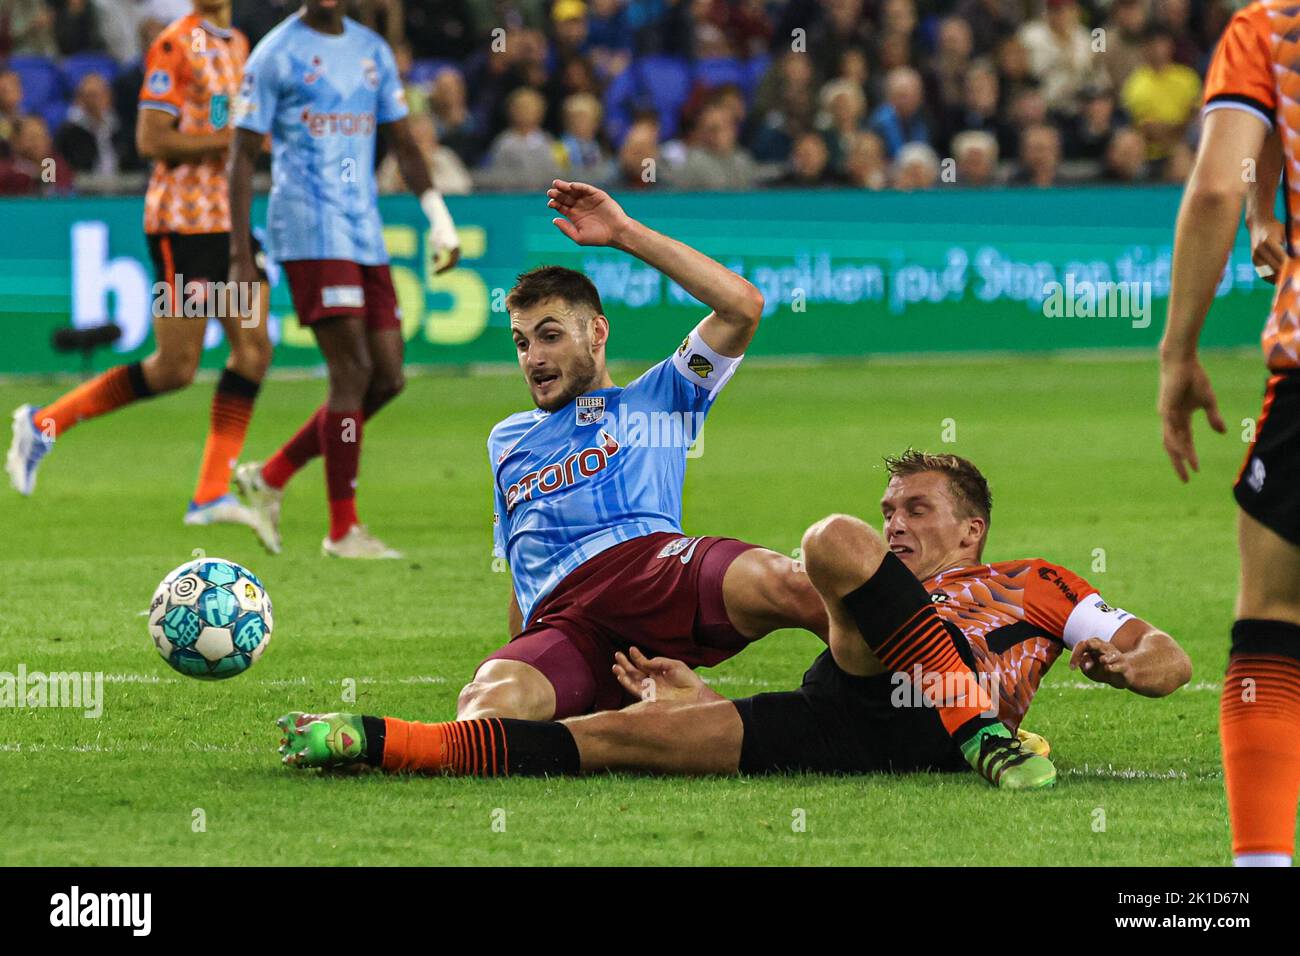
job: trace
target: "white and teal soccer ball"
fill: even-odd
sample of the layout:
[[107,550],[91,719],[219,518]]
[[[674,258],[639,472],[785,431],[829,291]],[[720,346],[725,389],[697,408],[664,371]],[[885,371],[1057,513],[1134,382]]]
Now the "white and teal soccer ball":
[[200,679],[217,680],[236,676],[250,667],[265,653],[273,627],[272,604],[260,580],[246,568],[226,560],[206,557],[181,565],[166,576],[156,590],[149,608],[148,625],[153,644],[165,661],[179,673]]

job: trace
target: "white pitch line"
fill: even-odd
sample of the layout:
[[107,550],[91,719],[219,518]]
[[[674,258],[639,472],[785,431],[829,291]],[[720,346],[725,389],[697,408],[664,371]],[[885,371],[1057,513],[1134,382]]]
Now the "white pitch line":
[[1082,767],[1069,768],[1059,771],[1060,775],[1113,779],[1185,780],[1202,781],[1217,780],[1223,777],[1222,771],[1207,773],[1190,774],[1185,771],[1173,769],[1161,772],[1134,768],[1115,768],[1112,764],[1101,767],[1091,767],[1087,763]]

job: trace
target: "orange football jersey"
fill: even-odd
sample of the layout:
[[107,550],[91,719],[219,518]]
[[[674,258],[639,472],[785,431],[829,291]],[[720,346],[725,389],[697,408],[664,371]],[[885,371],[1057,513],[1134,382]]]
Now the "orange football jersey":
[[1269,126],[1278,125],[1285,164],[1288,258],[1277,280],[1273,304],[1261,339],[1270,370],[1300,368],[1300,260],[1300,229],[1297,225],[1296,191],[1300,186],[1294,174],[1300,154],[1300,47],[1300,5],[1282,0],[1260,0],[1235,13],[1217,47],[1205,83],[1205,111],[1230,107],[1253,113]]
[[998,716],[1012,731],[1019,727],[1041,680],[1062,651],[1085,637],[1096,636],[1107,640],[1132,614],[1105,605],[1089,583],[1066,569],[1038,558],[950,569],[921,582],[930,593],[937,613],[960,630],[972,648],[978,670],[997,692]]
[[[175,116],[181,133],[213,133],[230,125],[232,104],[239,91],[243,66],[249,52],[247,40],[238,30],[217,27],[195,13],[172,23],[159,35],[147,52],[144,65],[144,81],[140,95],[140,108],[161,110]],[[173,164],[160,160],[154,164],[145,200],[145,230],[146,234],[175,233],[198,234],[228,232],[230,228],[229,201],[224,157],[213,156],[202,161]]]

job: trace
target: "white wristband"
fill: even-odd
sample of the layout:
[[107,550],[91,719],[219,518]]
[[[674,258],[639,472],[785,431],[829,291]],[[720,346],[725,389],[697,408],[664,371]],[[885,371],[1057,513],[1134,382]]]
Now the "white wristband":
[[430,223],[435,254],[445,250],[457,248],[459,243],[454,222],[441,195],[434,189],[428,189],[420,196],[420,204]]

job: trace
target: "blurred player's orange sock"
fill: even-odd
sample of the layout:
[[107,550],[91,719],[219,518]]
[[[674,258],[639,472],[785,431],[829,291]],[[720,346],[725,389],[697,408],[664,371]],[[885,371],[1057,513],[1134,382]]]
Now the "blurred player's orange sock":
[[[945,728],[960,745],[984,727],[1000,723],[988,690],[977,680],[969,647],[964,641],[959,645],[931,603],[915,610],[916,578],[900,559],[887,553],[878,569],[863,585],[841,598],[865,640],[885,668],[908,676],[914,682],[919,677],[929,705],[936,707]],[[925,689],[933,688],[933,698]]]
[[1220,724],[1227,796],[1232,830],[1234,856],[1238,865],[1288,865],[1293,854],[1297,804],[1300,795],[1300,627],[1285,622],[1245,620],[1233,624],[1233,649],[1221,696]]
[[198,482],[193,501],[200,506],[228,494],[232,470],[242,450],[255,401],[260,385],[229,369],[224,369],[212,400],[210,429],[206,441]]
[[374,740],[374,724],[366,723],[367,746],[381,750],[383,769],[394,772],[438,772],[456,775],[486,776],[572,774],[579,773],[580,761],[577,745],[568,727],[562,723],[493,718],[428,724],[383,717],[383,734],[381,743]]
[[147,385],[140,362],[113,368],[68,392],[34,414],[33,420],[37,428],[51,438],[57,438],[65,431],[81,421],[107,413],[138,399],[150,397],[154,394]]
[[330,517],[330,540],[338,541],[358,522],[355,499],[363,429],[363,419],[360,411],[336,411],[325,409],[320,417],[319,438],[324,457]]

